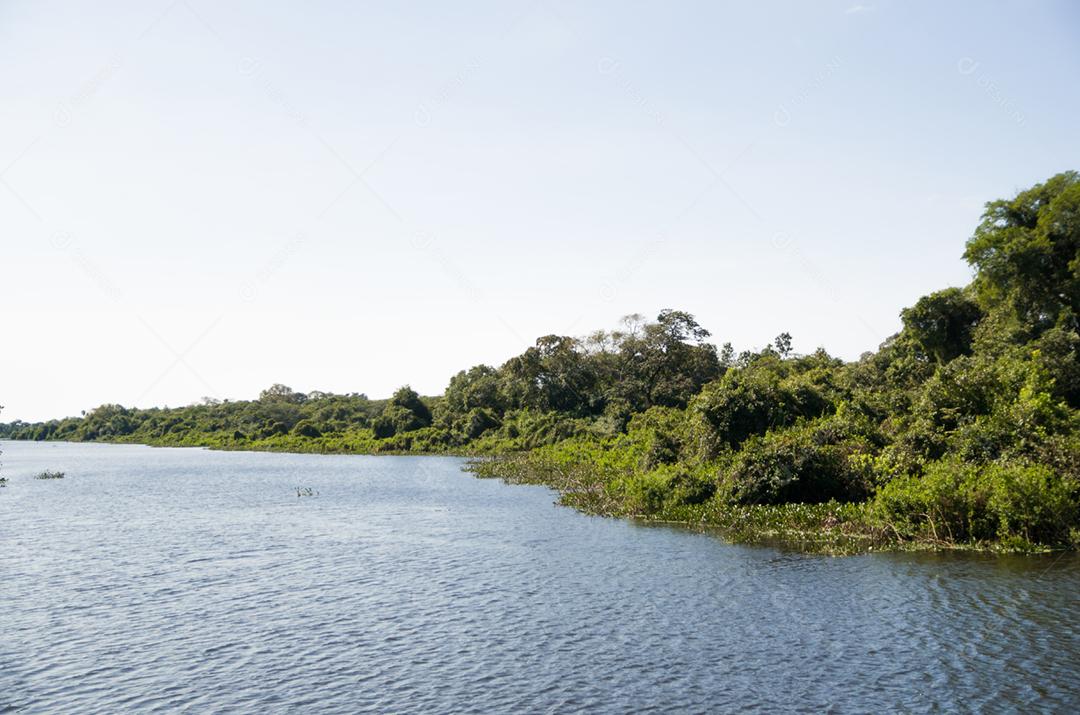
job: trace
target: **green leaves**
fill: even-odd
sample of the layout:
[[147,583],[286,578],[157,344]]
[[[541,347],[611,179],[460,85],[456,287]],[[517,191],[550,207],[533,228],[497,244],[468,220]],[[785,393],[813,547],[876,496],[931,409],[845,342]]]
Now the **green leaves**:
[[958,288],[950,288],[921,298],[913,307],[903,310],[901,314],[905,333],[920,349],[924,354],[940,363],[948,362],[962,355],[970,354],[975,329],[983,314],[976,302]]
[[974,286],[984,309],[988,311],[1004,305],[1036,336],[1062,319],[1074,328],[1080,309],[1080,174],[1071,171],[1057,175],[1009,200],[999,200],[988,203],[981,222],[966,247],[964,257],[977,271]]
[[1039,544],[1055,546],[1072,545],[1075,530],[1080,527],[1077,481],[1056,474],[1044,465],[1012,464],[976,466],[953,459],[934,463],[922,478],[907,477],[893,481],[882,490],[875,501],[876,514],[902,537],[954,543],[999,541],[1010,542],[1013,548]]

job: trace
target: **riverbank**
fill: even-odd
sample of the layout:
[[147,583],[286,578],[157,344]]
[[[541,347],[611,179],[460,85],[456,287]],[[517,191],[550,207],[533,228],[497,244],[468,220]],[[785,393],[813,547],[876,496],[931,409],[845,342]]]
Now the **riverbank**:
[[[1033,540],[1034,519],[1059,521],[1072,504],[1058,504],[1059,513],[1047,513],[1039,517],[1029,516],[1022,529],[1011,523],[1004,512],[1017,510],[1016,504],[1002,504],[1000,495],[959,488],[944,496],[943,504],[901,503],[907,495],[903,488],[886,488],[867,501],[842,503],[835,500],[821,503],[733,504],[723,493],[695,494],[691,476],[679,483],[679,475],[650,475],[600,452],[586,448],[576,451],[549,447],[528,453],[492,456],[473,460],[468,467],[479,478],[500,478],[508,483],[544,485],[559,493],[561,504],[592,515],[632,519],[650,523],[677,525],[716,533],[734,543],[775,545],[810,553],[849,555],[879,551],[972,551],[1009,554],[1036,554],[1078,550],[1080,533],[1071,528],[1063,538],[1050,543]],[[1053,498],[1044,498],[1040,510],[1050,512],[1056,508]],[[959,498],[966,490],[971,499]]]
[[[383,456],[455,456],[469,459],[467,470],[478,478],[496,478],[510,484],[542,485],[558,492],[560,504],[587,514],[695,529],[711,533],[733,543],[771,545],[808,553],[849,555],[879,551],[970,551],[1010,554],[1038,554],[1078,549],[1080,537],[1074,530],[1056,543],[1040,543],[1020,534],[996,531],[993,538],[957,538],[954,520],[971,521],[975,514],[947,514],[941,506],[917,505],[914,513],[902,514],[896,505],[896,489],[884,490],[880,496],[861,502],[828,501],[821,503],[738,504],[700,482],[700,478],[717,467],[707,464],[695,475],[685,472],[656,474],[639,468],[639,454],[617,443],[572,440],[531,450],[464,449],[420,450],[395,448],[394,441],[373,439],[370,434],[354,433],[313,438],[282,435],[260,440],[210,439],[205,435],[176,439],[144,440],[122,439],[82,441],[88,443],[144,445],[152,447],[201,448],[215,451]],[[945,497],[951,501],[963,490],[955,487]],[[1045,508],[1053,508],[1052,500],[1043,498]],[[968,508],[957,502],[952,511]],[[961,533],[971,532],[969,523]],[[1068,518],[1054,514],[1051,519]]]
[[373,437],[369,429],[315,437],[306,437],[289,434],[257,439],[239,439],[214,433],[204,434],[186,434],[178,438],[172,435],[155,439],[149,439],[139,436],[86,440],[54,440],[76,443],[130,444],[155,447],[202,448],[223,451],[241,451],[304,454],[404,455],[416,455],[476,457],[491,454],[490,451],[450,447],[412,449],[410,441],[378,439]]

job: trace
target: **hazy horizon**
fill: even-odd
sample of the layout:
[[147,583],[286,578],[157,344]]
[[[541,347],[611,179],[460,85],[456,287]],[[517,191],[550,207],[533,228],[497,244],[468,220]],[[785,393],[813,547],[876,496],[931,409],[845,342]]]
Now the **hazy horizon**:
[[1068,2],[976,4],[866,2],[640,5],[541,2],[354,6],[336,2],[308,5],[182,1],[96,6],[19,2],[0,5],[0,212],[4,241],[0,421],[59,419],[107,402],[139,407],[192,404],[205,397],[251,399],[269,385],[385,397],[405,382],[426,395],[439,394],[456,371],[481,363],[498,365],[548,333],[575,335],[616,327],[620,316],[676,308],[693,313],[718,343],[758,349],[786,330],[800,353],[821,347],[849,361],[872,349],[900,327],[899,311],[929,292],[968,283],[971,273],[961,255],[985,204],[1080,165],[1075,78],[1080,76],[1080,6]]

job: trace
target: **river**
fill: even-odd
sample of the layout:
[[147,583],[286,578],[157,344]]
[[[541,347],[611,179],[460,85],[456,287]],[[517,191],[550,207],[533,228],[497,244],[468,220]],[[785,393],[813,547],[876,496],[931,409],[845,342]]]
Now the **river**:
[[[876,554],[836,558],[733,545],[714,536],[583,515],[555,505],[552,491],[471,478],[458,458],[291,455],[86,444],[4,442],[0,499],[0,712],[568,712],[1077,711],[1080,707],[1080,562],[1076,556],[1004,557],[963,554]],[[63,480],[34,480],[45,469],[67,472]]]

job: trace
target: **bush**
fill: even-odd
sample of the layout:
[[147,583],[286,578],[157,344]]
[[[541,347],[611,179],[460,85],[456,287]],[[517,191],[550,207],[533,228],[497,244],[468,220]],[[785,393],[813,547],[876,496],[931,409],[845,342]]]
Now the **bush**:
[[426,427],[409,433],[411,440],[410,450],[418,452],[444,452],[459,444],[453,434],[447,430],[435,427]]
[[667,476],[662,469],[652,472],[640,473],[622,482],[622,495],[624,499],[624,507],[630,514],[645,515],[655,514],[663,508],[665,500],[670,494],[670,490]]
[[632,418],[628,426],[629,438],[643,451],[639,467],[646,471],[663,465],[672,464],[679,460],[682,447],[681,440],[683,431],[684,411],[665,407],[653,407],[643,413],[639,413]]
[[289,428],[287,424],[279,421],[275,421],[267,424],[262,433],[262,437],[271,437],[277,435],[283,435],[288,434]]
[[464,417],[460,425],[461,432],[465,440],[470,440],[478,438],[487,431],[498,428],[501,424],[499,420],[491,410],[477,407],[470,410]]
[[733,456],[725,474],[732,501],[743,504],[819,503],[833,500],[847,502],[865,499],[872,491],[876,482],[873,454],[877,445],[866,435],[867,429],[843,415],[811,421],[787,430],[769,432],[763,437],[754,437],[747,441],[740,452]]
[[693,403],[694,410],[703,417],[715,433],[715,441],[735,449],[750,437],[793,424],[800,418],[817,418],[831,411],[839,396],[832,374],[837,365],[823,352],[789,361],[782,361],[777,354],[767,351],[745,368],[730,370],[722,379],[705,386]]
[[698,469],[688,469],[680,465],[673,469],[667,481],[669,492],[668,504],[678,506],[703,504],[713,497],[717,491],[717,484],[715,478],[710,470]]
[[552,444],[584,435],[588,432],[588,424],[586,420],[573,418],[556,412],[539,412],[531,410],[521,410],[507,415],[503,424],[503,436],[511,439],[515,449],[529,449]]
[[391,418],[384,414],[376,418],[372,423],[372,431],[375,437],[379,439],[384,439],[394,436],[396,432],[395,424]]
[[301,420],[292,430],[293,434],[299,436],[309,438],[314,438],[321,437],[322,433],[314,424],[307,420]]
[[1080,525],[1077,499],[1078,495],[1077,485],[1074,481],[1061,478],[1042,465],[990,468],[991,491],[987,507],[991,516],[997,523],[997,536],[1004,541],[1020,538],[1030,543],[1043,544],[1060,544],[1069,542],[1071,529]]
[[933,462],[922,477],[902,477],[891,482],[880,491],[875,500],[876,514],[903,538],[926,538],[957,543],[999,540],[1014,544],[1018,541],[1046,545],[1069,544],[1071,530],[1080,526],[1078,504],[1079,489],[1075,480],[1059,475],[1043,465],[1010,464],[974,465],[952,460]]

